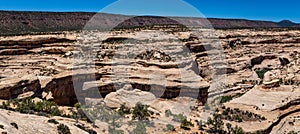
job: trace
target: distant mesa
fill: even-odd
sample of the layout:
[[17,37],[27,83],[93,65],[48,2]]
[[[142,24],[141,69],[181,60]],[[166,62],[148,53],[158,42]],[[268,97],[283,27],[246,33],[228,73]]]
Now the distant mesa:
[[[178,21],[186,26],[211,27],[218,29],[237,28],[300,28],[300,24],[295,23],[288,20],[284,20],[280,22],[264,21],[258,21],[242,19],[226,19],[210,18],[182,17],[169,17],[147,16],[139,16],[132,21],[132,16],[120,15],[103,13],[87,12],[37,12],[15,11],[0,11],[0,35],[6,35],[25,34],[37,32],[47,32],[70,31],[81,30],[84,28],[90,28],[85,26],[92,18],[95,23],[95,27],[106,28],[112,28],[118,25],[118,23],[125,21],[126,26],[123,26],[128,28],[135,27],[141,27],[156,24],[154,25],[160,24],[164,25],[169,24],[174,24],[174,20],[173,22],[172,19]],[[93,16],[97,15],[97,17]]]
[[283,27],[293,27],[298,25],[298,26],[300,25],[289,20],[283,20],[277,23],[279,24],[279,25]]

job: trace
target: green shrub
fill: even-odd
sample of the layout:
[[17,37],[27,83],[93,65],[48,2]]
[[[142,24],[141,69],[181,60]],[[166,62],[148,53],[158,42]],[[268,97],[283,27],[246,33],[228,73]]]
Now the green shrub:
[[186,129],[184,130],[189,130],[190,128],[189,127],[194,125],[189,121],[187,121],[187,117],[182,114],[173,114],[170,112],[171,113],[167,113],[173,116],[172,122],[173,121],[182,123],[181,124],[181,128]]
[[54,119],[50,119],[49,118],[48,123],[59,124],[59,122]]
[[11,101],[16,108],[14,109],[19,112],[24,113],[35,114],[33,113],[38,112],[39,115],[44,115],[51,114],[53,116],[57,116],[61,115],[61,111],[59,110],[57,104],[56,106],[55,102],[47,101],[41,101],[36,103],[30,98],[27,98],[19,100],[16,99]]
[[194,126],[193,123],[192,123],[185,118],[185,119],[182,120],[181,123],[180,127],[186,130],[190,130],[191,129],[189,128]]
[[8,104],[6,102],[2,102],[1,108],[6,109],[8,109]]
[[69,127],[63,124],[61,124],[57,126],[57,128],[58,134],[71,134]]
[[139,101],[135,106],[133,112],[132,112],[134,120],[135,119],[137,119],[142,120],[147,119],[151,114],[150,110],[149,112],[148,109],[149,106],[141,104]]
[[231,133],[232,129],[232,125],[230,123],[226,123],[226,127],[228,131],[228,133]]
[[55,106],[51,108],[50,113],[52,116],[60,116],[61,115],[61,111],[59,110],[57,106]]
[[234,98],[231,96],[222,96],[221,99],[220,103],[225,103],[230,101]]
[[225,133],[223,129],[224,122],[222,120],[222,116],[219,114],[214,114],[213,117],[213,119],[209,117],[207,121],[207,124],[209,128],[208,133]]
[[132,132],[131,134],[147,134],[146,129],[146,128],[145,124],[141,122],[137,122],[136,127]]
[[242,122],[242,119],[237,115],[235,115],[235,120],[238,122]]
[[269,71],[273,69],[268,68],[264,68],[262,69],[256,70],[256,72],[259,78],[262,79],[264,78],[264,74]]
[[175,131],[175,127],[173,125],[169,124],[167,124],[165,129],[163,130],[166,131]]
[[122,116],[126,114],[130,114],[131,113],[130,108],[126,107],[125,104],[122,104],[118,110],[117,109],[117,113],[121,115]]
[[0,128],[3,129],[4,129],[4,125],[0,124]]
[[82,105],[78,102],[74,104],[74,107],[77,109],[79,109],[81,106]]
[[179,122],[181,122],[187,118],[187,117],[182,114],[177,114],[179,115],[174,114],[176,115],[173,115],[173,117],[172,121]]
[[173,116],[173,114],[170,110],[166,110],[165,112],[165,116],[168,117]]
[[17,129],[18,129],[18,125],[14,122],[13,122],[9,124],[11,124],[11,125]]
[[236,126],[234,126],[236,127],[232,129],[232,133],[235,134],[245,134],[244,130],[240,127]]

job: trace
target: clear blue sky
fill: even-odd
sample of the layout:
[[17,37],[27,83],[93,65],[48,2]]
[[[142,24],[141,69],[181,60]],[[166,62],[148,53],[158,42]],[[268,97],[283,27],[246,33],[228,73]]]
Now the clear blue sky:
[[[33,11],[75,11],[96,12],[100,11],[121,14],[146,15],[177,16],[202,16],[194,10],[199,10],[205,17],[224,18],[240,18],[258,20],[264,20],[279,21],[285,19],[291,20],[295,22],[300,22],[300,0],[281,0],[283,1],[275,0],[182,0],[189,4],[196,8],[194,9],[180,2],[181,0],[120,0],[118,3],[117,0],[0,0],[0,10],[10,10]],[[107,6],[115,2],[116,2],[112,7],[112,5],[108,7]]]

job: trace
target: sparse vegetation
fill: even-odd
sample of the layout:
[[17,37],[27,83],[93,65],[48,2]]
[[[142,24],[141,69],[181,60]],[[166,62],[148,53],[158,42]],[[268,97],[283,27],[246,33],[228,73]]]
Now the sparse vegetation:
[[248,121],[265,120],[266,120],[266,118],[261,116],[248,111],[243,111],[239,109],[236,108],[234,109],[223,107],[222,108],[220,112],[221,112],[221,118],[226,120],[239,122],[243,122],[243,120]]
[[136,128],[130,133],[132,134],[147,134],[146,127],[146,125],[142,122],[137,122],[136,124]]
[[127,114],[131,114],[131,112],[130,108],[126,107],[125,104],[122,104],[118,110],[117,109],[117,113],[121,115],[122,116],[126,115]]
[[221,134],[226,132],[223,130],[223,128],[224,122],[223,122],[220,114],[215,114],[214,113],[213,118],[211,118],[209,117],[207,121],[208,129],[209,127],[208,133],[213,133],[213,134],[217,133]]
[[203,131],[205,126],[205,125],[201,120],[197,122],[198,128],[198,129]]
[[232,129],[232,133],[235,134],[245,134],[244,130],[240,127],[236,126],[234,126],[236,127]]
[[231,96],[222,96],[220,103],[225,103],[230,101],[234,98]]
[[[105,122],[109,124],[108,132],[110,133],[119,134],[125,133],[121,130],[116,129],[121,127],[120,123],[122,119],[120,114],[118,114],[118,111],[113,110],[104,105],[94,105],[89,107],[87,106],[81,106],[81,108],[87,115],[87,119],[89,119],[92,124],[93,122],[93,126],[96,127],[95,122],[96,119]],[[92,132],[91,129],[90,132]],[[89,131],[88,129],[87,131]]]
[[169,124],[167,124],[165,129],[163,130],[166,131],[175,131],[175,127],[173,125]]
[[166,110],[165,112],[165,116],[168,117],[173,116],[172,112],[170,110]]
[[14,110],[17,111],[21,113],[25,113],[41,115],[45,115],[59,116],[61,115],[61,111],[59,110],[57,105],[54,102],[42,100],[42,101],[36,103],[30,98],[26,98],[24,99],[18,99],[10,100],[5,103],[5,101],[2,105],[2,109],[3,108],[10,110]]
[[191,129],[189,128],[194,126],[192,122],[188,121],[187,118],[184,118],[181,122],[181,123],[180,127],[186,130],[190,130]]
[[256,72],[259,78],[262,79],[264,78],[264,74],[269,71],[273,69],[267,68],[262,68],[264,69],[260,69],[256,70]]
[[232,126],[230,123],[226,123],[226,125],[228,132],[226,133],[233,134],[245,134],[244,130],[240,127],[236,125],[233,129]]
[[122,130],[112,129],[110,129],[108,130],[110,134],[124,134],[124,131]]
[[148,119],[148,118],[151,114],[151,113],[148,109],[149,106],[145,105],[141,104],[143,103],[138,102],[135,106],[132,113],[133,119],[143,120]]
[[165,113],[166,117],[174,116],[173,117],[172,121],[180,122],[181,124],[180,126],[182,129],[189,130],[191,129],[189,128],[194,126],[194,124],[186,119],[188,118],[182,114],[173,114],[170,110],[166,110]]
[[58,134],[71,134],[70,130],[68,126],[63,124],[61,124],[57,126],[57,128]]

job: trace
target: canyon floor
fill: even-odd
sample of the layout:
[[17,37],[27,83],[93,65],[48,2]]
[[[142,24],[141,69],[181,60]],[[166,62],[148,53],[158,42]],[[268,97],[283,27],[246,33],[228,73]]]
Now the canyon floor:
[[[14,36],[0,36],[0,97],[2,104],[0,111],[0,132],[5,133],[59,133],[58,124],[64,124],[69,128],[71,133],[175,133],[233,133],[238,130],[242,133],[300,133],[300,30],[284,29],[206,29],[194,28],[188,29],[170,27],[172,28],[138,29],[113,30],[108,32],[94,31],[85,31],[49,33]],[[50,108],[57,107],[60,113],[52,116],[53,111],[48,112],[45,108],[40,109],[35,106],[39,103],[55,102]],[[86,118],[79,117],[80,111],[84,111]],[[26,109],[31,104],[34,110]]]

